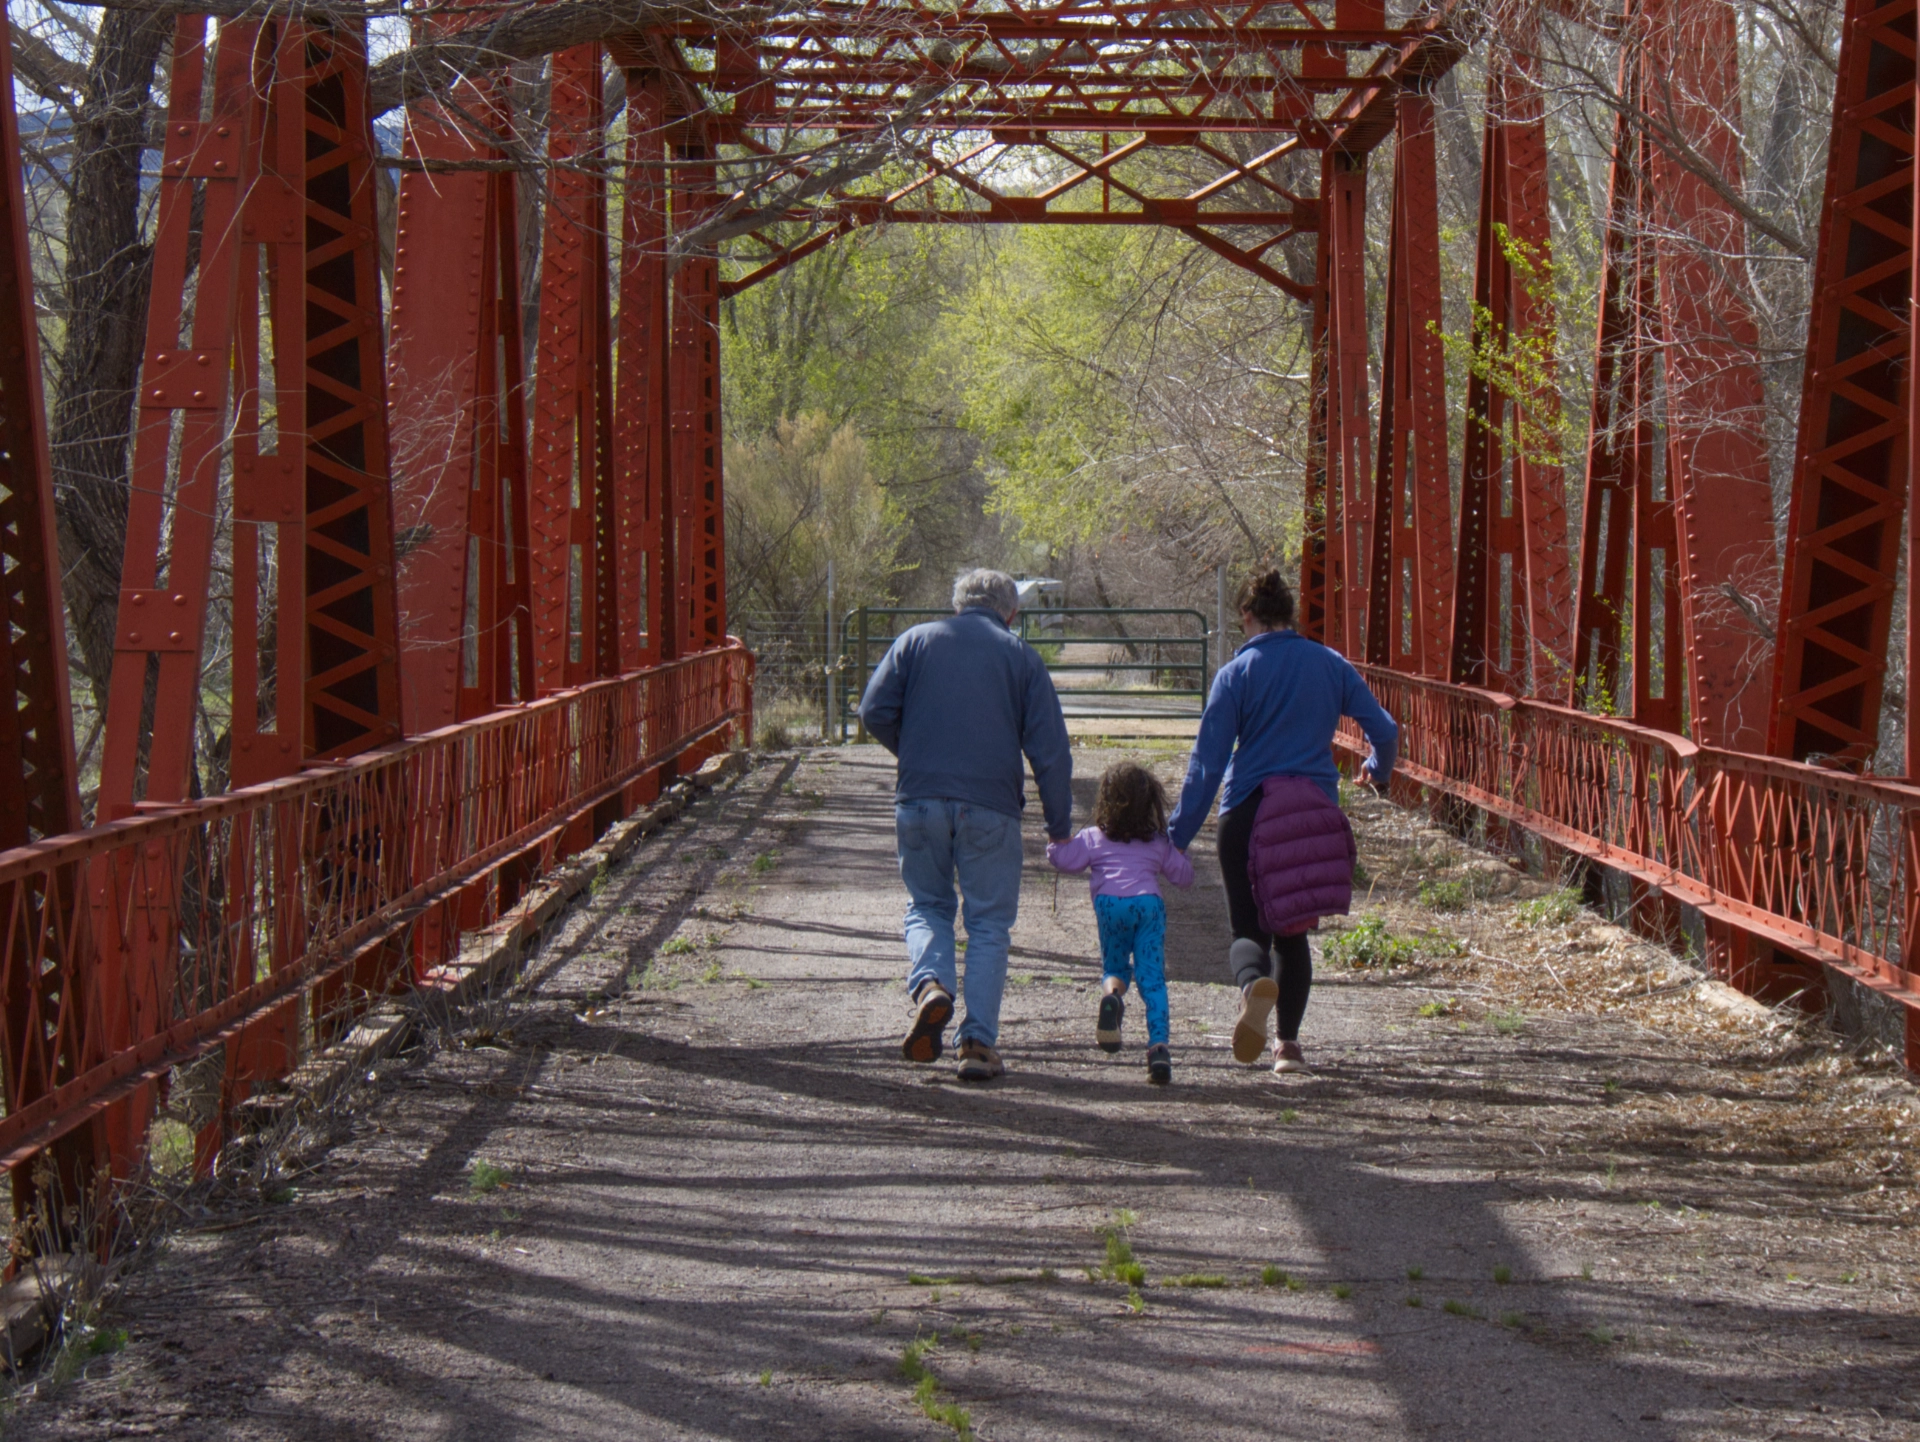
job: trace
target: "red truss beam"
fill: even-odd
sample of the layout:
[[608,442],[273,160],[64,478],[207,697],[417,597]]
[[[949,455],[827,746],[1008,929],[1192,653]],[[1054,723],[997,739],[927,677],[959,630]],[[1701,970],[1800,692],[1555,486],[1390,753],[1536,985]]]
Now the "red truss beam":
[[[1638,127],[1617,136],[1604,294],[1573,686],[1599,686],[1618,703],[1624,608],[1623,576],[1629,540],[1633,549],[1633,715],[1639,720],[1713,744],[1754,750],[1764,735],[1758,683],[1769,658],[1757,598],[1768,594],[1775,566],[1757,327],[1723,260],[1745,254],[1745,223],[1706,182]],[[1722,176],[1740,176],[1734,13],[1718,0],[1697,0],[1671,7],[1659,0],[1629,12],[1622,76],[1626,92]],[[1650,427],[1663,422],[1667,444],[1655,454]],[[1661,357],[1663,386],[1655,389],[1652,364]]]
[[1845,7],[1826,189],[1813,281],[1814,295],[1780,599],[1769,750],[1788,758],[1826,757],[1857,766],[1877,747],[1903,509],[1907,506],[1910,435],[1910,307],[1915,262],[1914,5],[1911,0],[1850,0]]
[[[1201,136],[1140,135],[1091,157],[1045,132],[1011,131],[945,159],[923,149],[914,153],[921,173],[882,195],[839,193],[820,206],[793,210],[782,219],[826,226],[800,243],[780,246],[761,235],[762,259],[734,256],[752,267],[746,275],[722,283],[722,296],[734,294],[782,270],[860,226],[880,223],[1146,225],[1173,228],[1302,301],[1310,292],[1264,259],[1282,239],[1317,224],[1317,207],[1272,180],[1265,169],[1298,147],[1291,138],[1242,161]],[[1145,183],[1129,179],[1124,164],[1156,149],[1178,147],[1215,172],[1209,180],[1179,195],[1158,194]],[[1036,152],[1035,159],[1069,167],[1041,191],[1011,195],[972,172],[1020,161],[1022,150]],[[1236,185],[1252,190],[1257,203],[1232,205],[1225,194]],[[976,203],[962,206],[936,188],[943,185]]]
[[[6,678],[6,700],[0,707],[0,851],[73,830],[79,822],[62,599],[35,304],[16,111],[0,106],[0,248],[0,465],[0,670]],[[8,1114],[47,1098],[79,1072],[86,1060],[77,1035],[54,1025],[64,1006],[88,1010],[85,981],[73,964],[42,966],[33,954],[34,938],[53,930],[49,918],[71,902],[73,887],[46,876],[35,883],[20,879],[0,888],[0,899],[11,916],[0,995],[0,1055]],[[98,1128],[88,1127],[64,1142],[52,1160],[62,1201],[73,1202],[86,1195],[105,1161]],[[17,1216],[26,1215],[38,1185],[24,1167],[12,1179]],[[0,15],[0,94],[12,95],[8,20]]]
[[[1624,114],[1616,121],[1584,506],[1572,705],[1627,715],[1638,724],[1677,734],[1681,729],[1681,599],[1673,504],[1667,489],[1670,467],[1656,449],[1656,375],[1661,335],[1657,269],[1652,245],[1643,238],[1647,223],[1643,179],[1650,171],[1649,140]],[[1622,93],[1637,102],[1639,57],[1631,48],[1622,57]],[[1631,695],[1623,693],[1623,660],[1630,656]]]
[[1433,103],[1425,91],[1407,91],[1400,98],[1385,333],[1381,371],[1380,430],[1370,555],[1367,660],[1402,671],[1443,679],[1448,665],[1453,556],[1445,403],[1445,365],[1438,332],[1441,316],[1440,256]]
[[552,57],[548,193],[542,251],[539,361],[535,387],[530,486],[533,539],[532,625],[535,685],[540,694],[620,672],[622,625],[638,635],[638,608],[621,609],[615,559],[621,543],[612,440],[612,371],[606,185],[602,172],[574,163],[595,158],[605,138],[600,46],[587,44]]
[[1562,694],[1568,667],[1571,583],[1560,469],[1544,455],[1556,418],[1550,394],[1526,395],[1527,376],[1552,369],[1553,312],[1546,266],[1549,259],[1546,148],[1539,92],[1524,75],[1505,67],[1490,75],[1475,288],[1474,349],[1478,358],[1469,381],[1452,630],[1452,681],[1525,694]]
[[[669,388],[671,435],[669,466],[672,477],[676,603],[674,625],[681,630],[681,653],[722,644],[726,637],[726,613],[720,393],[719,278],[717,257],[709,250],[684,256],[672,277]],[[699,125],[687,121],[669,131],[669,146],[677,163],[672,172],[671,213],[675,233],[693,230],[718,205],[711,143]]]
[[[313,758],[343,758],[396,739],[400,726],[379,294],[364,42],[354,30],[294,23],[222,25],[210,57],[204,17],[177,22],[147,331],[153,339],[141,380],[115,661],[106,720],[99,817],[124,818],[143,800],[166,808],[219,779],[193,767],[205,685],[203,649],[215,544],[225,528],[233,550],[230,777],[241,785],[287,774]],[[98,1043],[110,1052],[146,1034],[173,983],[174,940],[160,928],[108,929],[95,980],[111,1004],[99,1017]],[[298,1019],[289,1011],[263,1018],[230,1040],[224,1100],[235,1101],[255,1079],[285,1071]],[[134,1166],[154,1092],[145,1086],[108,1111],[105,1123],[116,1173]],[[228,847],[237,925],[258,849],[307,845],[314,837],[255,838],[237,828]],[[244,940],[227,955],[236,976],[250,976],[256,938],[243,926]],[[104,897],[117,880],[101,873],[88,883]],[[217,1126],[202,1138],[202,1161],[219,1138]]]
[[[400,580],[408,731],[417,734],[533,697],[535,691],[530,592],[530,547],[514,176],[504,171],[455,170],[407,174],[401,179],[394,287],[393,396],[407,427],[398,459],[401,534],[407,541]],[[463,84],[445,104],[420,105],[409,112],[407,150],[416,160],[456,162],[503,158],[475,127],[505,128],[508,119],[489,88]]]
[[[364,99],[365,46],[351,31],[314,26],[222,27],[207,120],[197,108],[205,83],[205,21],[182,20],[175,36],[186,79],[168,113],[147,334],[161,340],[149,353],[141,381],[122,593],[98,810],[104,820],[127,814],[139,797],[143,751],[147,802],[176,804],[211,777],[191,777],[212,551],[222,519],[230,516],[235,554],[232,775],[243,782],[286,773],[314,757],[340,758],[398,737],[399,717],[371,143]],[[270,371],[276,403],[271,428],[262,421],[261,379]],[[266,318],[256,313],[262,263],[271,299]],[[221,452],[232,439],[231,486]],[[190,345],[168,344],[190,325]],[[272,355],[260,351],[263,319]]]
[[1365,279],[1366,170],[1364,157],[1357,160],[1329,151],[1323,161],[1321,242],[1327,298],[1324,360],[1326,448],[1325,497],[1327,643],[1353,659],[1364,657],[1367,589],[1365,569],[1374,487],[1369,467],[1372,442]]
[[622,615],[639,613],[644,632],[636,658],[653,664],[681,655],[681,632],[675,621],[685,610],[677,598],[676,529],[671,453],[670,344],[671,331],[667,251],[670,234],[665,135],[669,81],[658,70],[627,70],[628,132],[620,275],[617,412],[620,430],[616,458],[622,541],[616,564]]

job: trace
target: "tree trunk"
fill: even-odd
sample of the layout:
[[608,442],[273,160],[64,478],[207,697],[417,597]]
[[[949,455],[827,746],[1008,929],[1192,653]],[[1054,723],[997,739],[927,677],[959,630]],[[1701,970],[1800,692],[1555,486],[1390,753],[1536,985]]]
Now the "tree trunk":
[[68,254],[64,285],[65,336],[54,375],[55,401],[50,431],[60,555],[72,632],[98,707],[104,711],[111,668],[128,500],[128,454],[135,384],[138,380],[151,269],[151,248],[140,240],[140,165],[157,62],[172,29],[173,17],[115,9],[104,14],[79,107],[66,235]]

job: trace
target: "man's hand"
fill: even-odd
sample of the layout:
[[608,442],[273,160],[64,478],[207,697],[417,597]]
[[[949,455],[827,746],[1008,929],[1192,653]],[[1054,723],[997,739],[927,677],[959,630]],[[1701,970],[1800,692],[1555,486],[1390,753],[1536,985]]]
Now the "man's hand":
[[1373,762],[1370,760],[1361,767],[1359,784],[1379,794],[1384,794],[1384,788],[1375,776]]

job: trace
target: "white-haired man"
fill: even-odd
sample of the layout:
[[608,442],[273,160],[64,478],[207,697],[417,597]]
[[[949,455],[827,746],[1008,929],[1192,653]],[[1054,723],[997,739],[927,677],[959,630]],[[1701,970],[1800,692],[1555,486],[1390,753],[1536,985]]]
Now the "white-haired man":
[[925,1064],[939,1059],[956,992],[956,876],[968,940],[964,986],[965,1015],[958,1032],[959,1077],[971,1081],[991,1080],[1005,1071],[996,1048],[1010,932],[1016,917],[1023,860],[1020,815],[1025,803],[1023,753],[1032,766],[1049,839],[1065,840],[1071,832],[1071,754],[1060,703],[1042,659],[1010,629],[1019,608],[1015,583],[1005,573],[977,568],[957,578],[951,601],[956,615],[913,627],[898,637],[874,673],[859,707],[867,731],[897,756],[896,825],[900,872],[910,898],[904,925],[914,1017],[902,1049],[906,1060]]

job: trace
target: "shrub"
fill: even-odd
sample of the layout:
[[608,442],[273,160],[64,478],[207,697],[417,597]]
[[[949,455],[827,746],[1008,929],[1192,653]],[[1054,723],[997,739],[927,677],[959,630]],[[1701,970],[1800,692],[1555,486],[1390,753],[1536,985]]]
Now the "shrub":
[[1563,888],[1536,899],[1523,903],[1516,908],[1516,916],[1523,924],[1534,927],[1568,924],[1577,916],[1581,908],[1583,898],[1578,890]]
[[1421,884],[1416,894],[1419,904],[1433,911],[1446,913],[1463,911],[1471,900],[1466,882],[1461,880],[1428,881]]
[[1324,946],[1324,953],[1330,961],[1343,962],[1354,968],[1390,967],[1412,961],[1417,949],[1413,941],[1392,935],[1381,916],[1367,918],[1329,939]]

